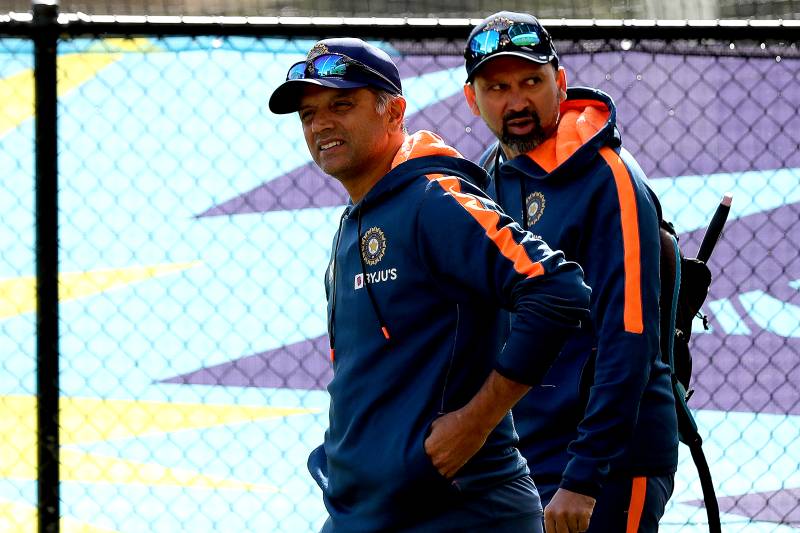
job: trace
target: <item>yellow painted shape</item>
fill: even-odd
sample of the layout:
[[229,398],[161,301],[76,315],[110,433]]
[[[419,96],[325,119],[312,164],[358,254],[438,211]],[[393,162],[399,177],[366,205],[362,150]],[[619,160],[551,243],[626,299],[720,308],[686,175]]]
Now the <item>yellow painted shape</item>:
[[193,262],[131,267],[120,269],[99,270],[87,272],[69,273],[62,274],[59,278],[59,298],[63,301],[91,295],[135,282],[166,275],[185,270],[201,264],[200,262]]
[[66,443],[88,443],[113,439],[124,439],[136,436],[159,434],[183,430],[217,426],[292,415],[316,412],[307,408],[269,407],[259,407],[228,405],[152,402],[125,400],[108,400],[85,398],[63,398],[62,403],[62,411],[60,421],[62,429],[62,440]]
[[202,474],[188,469],[166,467],[153,463],[144,463],[72,450],[63,449],[61,453],[62,466],[60,474],[63,480],[90,483],[100,483],[157,486],[175,486],[210,489],[231,489],[256,492],[278,492],[277,486],[251,483]]
[[0,80],[0,138],[34,114],[34,82],[33,71],[29,69]]
[[122,55],[118,53],[102,54],[92,53],[86,54],[71,54],[59,55],[57,60],[58,70],[58,95],[62,96],[83,84],[96,76],[99,71],[111,64],[121,59]]
[[[34,75],[32,69],[27,69],[14,75],[0,80],[0,138],[26,120],[34,116]],[[62,55],[58,56],[58,95],[62,96],[93,78],[100,70],[117,61],[123,56],[119,53],[109,53],[105,54],[91,53]]]
[[[38,513],[37,509],[33,506],[20,503],[0,500],[0,532],[17,533],[35,533],[38,531],[37,526]],[[99,527],[84,523],[68,517],[62,517],[60,521],[60,530],[64,533],[118,533],[118,531]]]
[[[0,478],[25,479],[34,479],[36,467],[36,415],[35,411],[36,399],[32,396],[0,396]],[[8,531],[1,527],[0,531]]]
[[[61,301],[70,300],[89,296],[136,282],[185,270],[200,264],[200,262],[165,264],[71,273],[62,273],[59,277],[59,297]],[[36,310],[36,277],[19,277],[21,278],[0,279],[0,319],[7,318]]]
[[138,52],[142,53],[157,52],[163,51],[163,48],[157,46],[148,38],[107,38],[93,43],[88,48],[89,51],[102,53],[117,52]]
[[[62,398],[60,404],[61,446],[159,434],[317,412],[315,409],[302,408],[238,406],[82,398]],[[245,483],[207,476],[187,470],[171,469],[153,464],[141,464],[114,458],[102,457],[62,448],[62,474],[65,479],[88,482],[173,484],[213,488],[238,488],[244,490],[276,490],[272,487]],[[32,396],[9,395],[0,397],[0,478],[21,479],[35,479],[36,475],[36,399]]]

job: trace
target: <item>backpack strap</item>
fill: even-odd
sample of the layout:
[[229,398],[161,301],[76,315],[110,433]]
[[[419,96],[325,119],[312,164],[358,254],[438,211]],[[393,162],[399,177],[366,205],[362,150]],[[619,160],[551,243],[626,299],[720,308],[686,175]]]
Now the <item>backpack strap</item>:
[[721,528],[720,513],[713,482],[708,464],[702,448],[702,442],[698,435],[699,440],[689,445],[689,448],[698,473],[701,484],[710,533],[721,533]]
[[[673,288],[671,298],[670,311],[668,317],[668,332],[674,332],[676,328],[676,321],[681,280],[681,271],[680,250],[678,245],[677,238],[673,235],[669,234],[669,241],[672,246],[672,250],[674,259],[674,276],[672,286]],[[672,374],[675,375],[674,341],[675,341],[674,335],[667,335],[667,353],[669,366]]]
[[[662,246],[668,235],[672,250],[670,254],[674,259],[674,278],[671,279],[672,284],[672,297],[669,307],[669,314],[667,318],[669,326],[666,342],[667,358],[669,365],[678,421],[679,440],[688,446],[699,475],[709,524],[709,532],[714,533],[721,533],[721,526],[719,512],[719,508],[709,467],[702,448],[702,438],[699,433],[697,424],[687,404],[687,392],[685,387],[678,378],[676,374],[674,350],[675,333],[681,283],[681,255],[677,237],[662,225]],[[670,268],[672,262],[669,257]]]

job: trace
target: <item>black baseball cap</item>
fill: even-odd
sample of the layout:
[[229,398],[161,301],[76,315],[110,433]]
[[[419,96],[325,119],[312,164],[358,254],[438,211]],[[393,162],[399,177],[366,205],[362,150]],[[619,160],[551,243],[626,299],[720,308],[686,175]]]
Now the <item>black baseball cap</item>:
[[357,38],[333,38],[319,41],[309,51],[306,59],[291,66],[287,74],[287,79],[272,94],[269,100],[269,107],[272,112],[278,114],[285,114],[297,111],[303,92],[303,87],[307,84],[333,88],[349,88],[372,87],[384,90],[397,95],[402,94],[401,80],[397,67],[386,52]]
[[501,11],[486,18],[472,30],[468,38],[464,54],[466,60],[467,82],[471,82],[477,70],[491,59],[501,56],[515,56],[541,64],[553,62],[557,65],[558,57],[552,39],[547,31],[533,15],[507,11]]

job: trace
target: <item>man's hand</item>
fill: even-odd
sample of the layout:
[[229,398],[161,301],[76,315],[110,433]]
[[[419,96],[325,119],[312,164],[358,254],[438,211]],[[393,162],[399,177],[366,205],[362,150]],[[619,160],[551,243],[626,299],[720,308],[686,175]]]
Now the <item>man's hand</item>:
[[489,434],[475,427],[475,421],[470,419],[461,409],[444,415],[432,422],[430,434],[424,442],[425,451],[440,474],[449,479],[453,477],[484,444]]
[[544,510],[545,520],[545,533],[579,533],[587,530],[596,500],[591,497],[570,491],[560,487]]
[[464,465],[482,447],[489,435],[518,400],[529,390],[530,386],[513,381],[492,370],[481,388],[465,406],[453,412],[448,413],[433,421],[430,434],[424,444],[425,450],[437,470],[448,479],[453,477]]

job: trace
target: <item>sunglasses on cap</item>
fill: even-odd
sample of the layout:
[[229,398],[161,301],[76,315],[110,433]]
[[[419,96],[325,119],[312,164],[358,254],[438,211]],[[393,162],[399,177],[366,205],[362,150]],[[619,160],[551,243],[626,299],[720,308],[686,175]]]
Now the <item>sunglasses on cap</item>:
[[523,47],[531,48],[543,43],[550,49],[550,35],[544,32],[540,33],[540,28],[532,24],[526,23],[514,23],[505,28],[499,28],[487,29],[475,35],[469,42],[465,56],[469,59],[479,59],[506,48]]
[[287,74],[286,80],[331,78],[345,78],[350,70],[354,68],[374,76],[384,81],[390,87],[394,88],[397,93],[401,92],[399,88],[393,82],[376,70],[356,60],[341,54],[331,53],[327,53],[318,56],[310,60],[305,60],[294,64],[290,68]]

